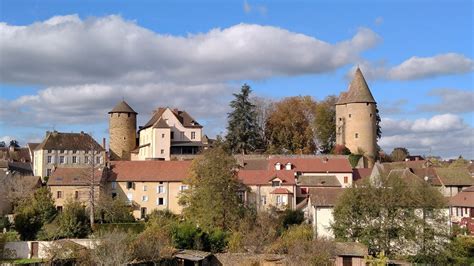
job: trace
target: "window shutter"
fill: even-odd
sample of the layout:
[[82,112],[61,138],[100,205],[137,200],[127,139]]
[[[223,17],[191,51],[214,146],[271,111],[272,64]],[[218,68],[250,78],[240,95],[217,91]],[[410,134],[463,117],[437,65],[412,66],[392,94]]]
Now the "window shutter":
[[166,198],[163,198],[163,205],[167,205],[166,200]]

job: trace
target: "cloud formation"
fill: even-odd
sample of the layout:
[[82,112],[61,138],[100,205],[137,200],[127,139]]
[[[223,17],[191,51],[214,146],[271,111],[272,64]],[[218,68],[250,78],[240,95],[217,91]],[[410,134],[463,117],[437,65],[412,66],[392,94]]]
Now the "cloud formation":
[[474,90],[465,90],[446,88],[440,88],[438,89],[434,89],[430,91],[429,95],[434,96],[440,99],[439,103],[431,104],[425,104],[418,106],[418,111],[439,112],[464,113],[474,112]]
[[436,115],[428,119],[424,118],[414,120],[383,118],[381,123],[383,134],[379,144],[388,154],[396,147],[407,147],[412,154],[437,155],[442,155],[448,157],[456,157],[460,153],[469,158],[474,157],[474,128],[465,123],[462,118],[456,115],[447,113],[447,114]]
[[[437,77],[447,75],[464,74],[474,71],[474,60],[461,54],[453,53],[434,55],[433,57],[420,57],[414,56],[395,66],[388,67],[385,61],[382,60],[373,62],[365,61],[360,62],[359,65],[364,74],[367,79],[375,80],[375,79],[398,80],[413,80]],[[355,70],[355,66],[347,74],[350,78]]]
[[239,24],[225,29],[215,28],[206,33],[190,34],[186,36],[177,36],[160,34],[141,27],[132,21],[127,21],[116,15],[82,20],[76,15],[55,17],[26,26],[16,26],[0,23],[0,48],[2,59],[0,66],[0,80],[5,83],[18,83],[56,85],[114,82],[139,83],[160,82],[204,83],[246,79],[263,79],[275,76],[300,75],[328,72],[359,60],[360,53],[376,45],[381,38],[370,29],[360,28],[353,38],[332,44],[317,39],[313,37],[276,27],[251,24]]

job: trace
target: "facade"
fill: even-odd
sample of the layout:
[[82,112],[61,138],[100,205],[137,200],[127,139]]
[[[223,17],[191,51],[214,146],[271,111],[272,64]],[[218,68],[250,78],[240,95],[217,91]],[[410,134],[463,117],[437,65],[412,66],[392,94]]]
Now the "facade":
[[204,146],[203,141],[202,126],[190,116],[187,112],[176,109],[164,108],[158,108],[153,114],[152,118],[142,127],[139,130],[139,145],[132,156],[132,160],[169,160],[174,157],[178,157],[184,155],[196,155]]
[[351,186],[353,181],[352,169],[346,156],[334,156],[330,157],[322,156],[271,156],[267,158],[243,160],[242,167],[238,174],[240,181],[250,189],[243,196],[246,202],[256,206],[257,210],[264,210],[271,207],[296,209],[305,206],[304,202],[309,196],[309,190],[312,188],[343,188]]
[[129,202],[133,210],[133,216],[137,219],[142,219],[154,210],[167,210],[180,215],[182,208],[178,203],[180,193],[189,187],[182,182],[188,177],[192,161],[117,161],[111,163],[107,183],[107,192],[111,197],[121,199]]
[[55,131],[51,132],[47,131],[45,139],[39,144],[34,151],[33,170],[34,175],[42,177],[50,176],[54,169],[58,167],[83,167],[91,164],[100,165],[105,164],[105,149],[101,146],[88,134],[83,132],[79,133],[64,133]]
[[136,147],[136,138],[137,140],[136,131],[136,127],[137,123],[136,121],[137,113],[124,101],[120,101],[109,113],[109,132],[110,144],[109,142],[110,158],[112,160],[131,160],[131,153]]
[[377,130],[376,123],[377,111],[376,102],[372,95],[360,69],[357,67],[354,77],[349,86],[349,91],[341,93],[336,106],[336,143],[339,145],[345,145],[353,154],[363,150],[364,158],[364,166],[372,168],[375,161],[377,149]]
[[89,205],[92,191],[91,187],[93,186],[94,198],[97,202],[104,191],[107,171],[102,167],[97,167],[93,172],[91,167],[77,167],[73,168],[67,167],[62,168],[56,168],[53,172],[48,181],[47,185],[52,194],[56,206],[58,210],[62,210],[65,203],[69,200],[75,200],[84,203],[86,206]]
[[450,199],[450,211],[453,221],[459,222],[461,218],[468,217],[474,219],[474,185],[463,190],[456,195]]
[[329,238],[333,237],[333,233],[331,229],[331,225],[333,222],[333,211],[337,201],[344,191],[344,188],[339,187],[333,187],[329,188],[310,188],[308,192],[309,198],[307,210],[309,215],[309,221],[313,226],[314,233],[318,237],[324,237]]

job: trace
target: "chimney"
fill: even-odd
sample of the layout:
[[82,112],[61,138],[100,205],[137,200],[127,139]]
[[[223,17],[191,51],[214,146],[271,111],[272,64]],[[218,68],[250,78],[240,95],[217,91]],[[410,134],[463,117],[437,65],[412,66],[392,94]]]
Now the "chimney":
[[106,148],[106,138],[104,137],[102,141],[102,146],[105,151]]

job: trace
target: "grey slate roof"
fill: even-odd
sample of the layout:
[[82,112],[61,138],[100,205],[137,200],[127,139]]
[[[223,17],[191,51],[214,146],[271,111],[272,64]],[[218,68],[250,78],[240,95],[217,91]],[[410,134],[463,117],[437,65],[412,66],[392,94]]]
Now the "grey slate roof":
[[337,104],[358,103],[376,103],[372,95],[363,75],[360,69],[357,67],[354,77],[349,86],[349,91],[341,93]]
[[336,176],[332,175],[316,176],[308,176],[304,175],[306,176],[300,176],[298,179],[298,183],[300,186],[307,187],[341,187],[341,185]]
[[120,101],[109,113],[131,113],[138,114],[124,101]]

